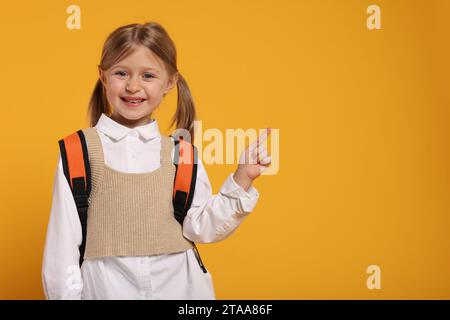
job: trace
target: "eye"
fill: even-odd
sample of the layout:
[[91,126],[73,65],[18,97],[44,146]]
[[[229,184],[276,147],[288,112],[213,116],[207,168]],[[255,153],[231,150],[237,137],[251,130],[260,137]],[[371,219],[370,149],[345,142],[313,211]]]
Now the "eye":
[[127,74],[123,71],[118,71],[114,74],[117,75],[124,76]]
[[150,79],[155,77],[153,74],[149,73],[145,73],[144,76],[145,79]]

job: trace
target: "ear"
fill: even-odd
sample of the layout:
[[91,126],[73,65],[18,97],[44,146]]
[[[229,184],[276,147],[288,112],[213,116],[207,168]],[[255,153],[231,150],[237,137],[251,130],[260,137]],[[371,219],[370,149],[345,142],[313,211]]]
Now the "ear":
[[169,79],[167,84],[166,89],[164,92],[164,94],[166,94],[177,84],[179,76],[178,77],[178,72],[175,72]]
[[106,79],[105,72],[99,67],[101,66],[98,66],[99,78],[101,81],[104,87],[106,84]]

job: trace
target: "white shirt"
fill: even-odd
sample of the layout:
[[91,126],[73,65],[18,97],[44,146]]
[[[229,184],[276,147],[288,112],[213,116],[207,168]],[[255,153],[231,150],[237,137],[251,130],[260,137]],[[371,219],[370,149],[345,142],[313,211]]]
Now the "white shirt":
[[[82,238],[81,226],[72,193],[63,171],[60,155],[54,180],[52,203],[43,258],[42,273],[44,291],[46,299],[215,299],[214,289],[207,262],[201,257],[208,272],[204,273],[201,269],[192,249],[179,253],[147,256],[107,257],[84,260],[80,271],[79,264],[79,248]],[[220,241],[230,236],[254,208],[259,197],[258,191],[252,186],[247,192],[233,180],[233,174],[229,175],[217,195],[212,195],[212,189],[199,153],[196,185],[192,203],[183,224],[183,236],[196,243],[211,243]],[[114,169],[128,173],[152,172],[160,166],[161,135],[156,119],[148,124],[133,128],[126,127],[116,122],[103,113],[96,126],[103,147],[105,163]]]

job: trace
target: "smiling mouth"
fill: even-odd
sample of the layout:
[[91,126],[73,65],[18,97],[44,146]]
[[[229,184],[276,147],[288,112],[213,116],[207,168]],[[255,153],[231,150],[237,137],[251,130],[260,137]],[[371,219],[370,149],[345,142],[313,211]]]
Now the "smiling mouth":
[[137,105],[147,100],[145,99],[126,99],[122,97],[120,97],[121,100],[128,104],[135,104]]

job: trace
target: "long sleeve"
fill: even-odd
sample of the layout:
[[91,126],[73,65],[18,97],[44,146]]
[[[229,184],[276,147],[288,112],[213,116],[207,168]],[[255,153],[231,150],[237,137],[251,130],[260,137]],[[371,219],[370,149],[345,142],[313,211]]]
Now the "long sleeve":
[[79,245],[81,244],[82,236],[81,227],[75,202],[73,198],[71,190],[63,171],[61,156],[59,156],[58,166],[55,174],[53,190],[52,203],[45,244],[42,268],[42,278],[45,296],[48,299],[81,299],[82,282],[79,264]]
[[199,243],[209,243],[221,241],[231,235],[236,229],[241,224],[256,205],[259,195],[258,191],[252,186],[247,192],[233,180],[233,174],[230,174],[222,185],[218,194],[213,195],[211,185],[205,169],[199,157],[198,162],[197,179],[192,204],[183,223],[183,235],[192,241]]

